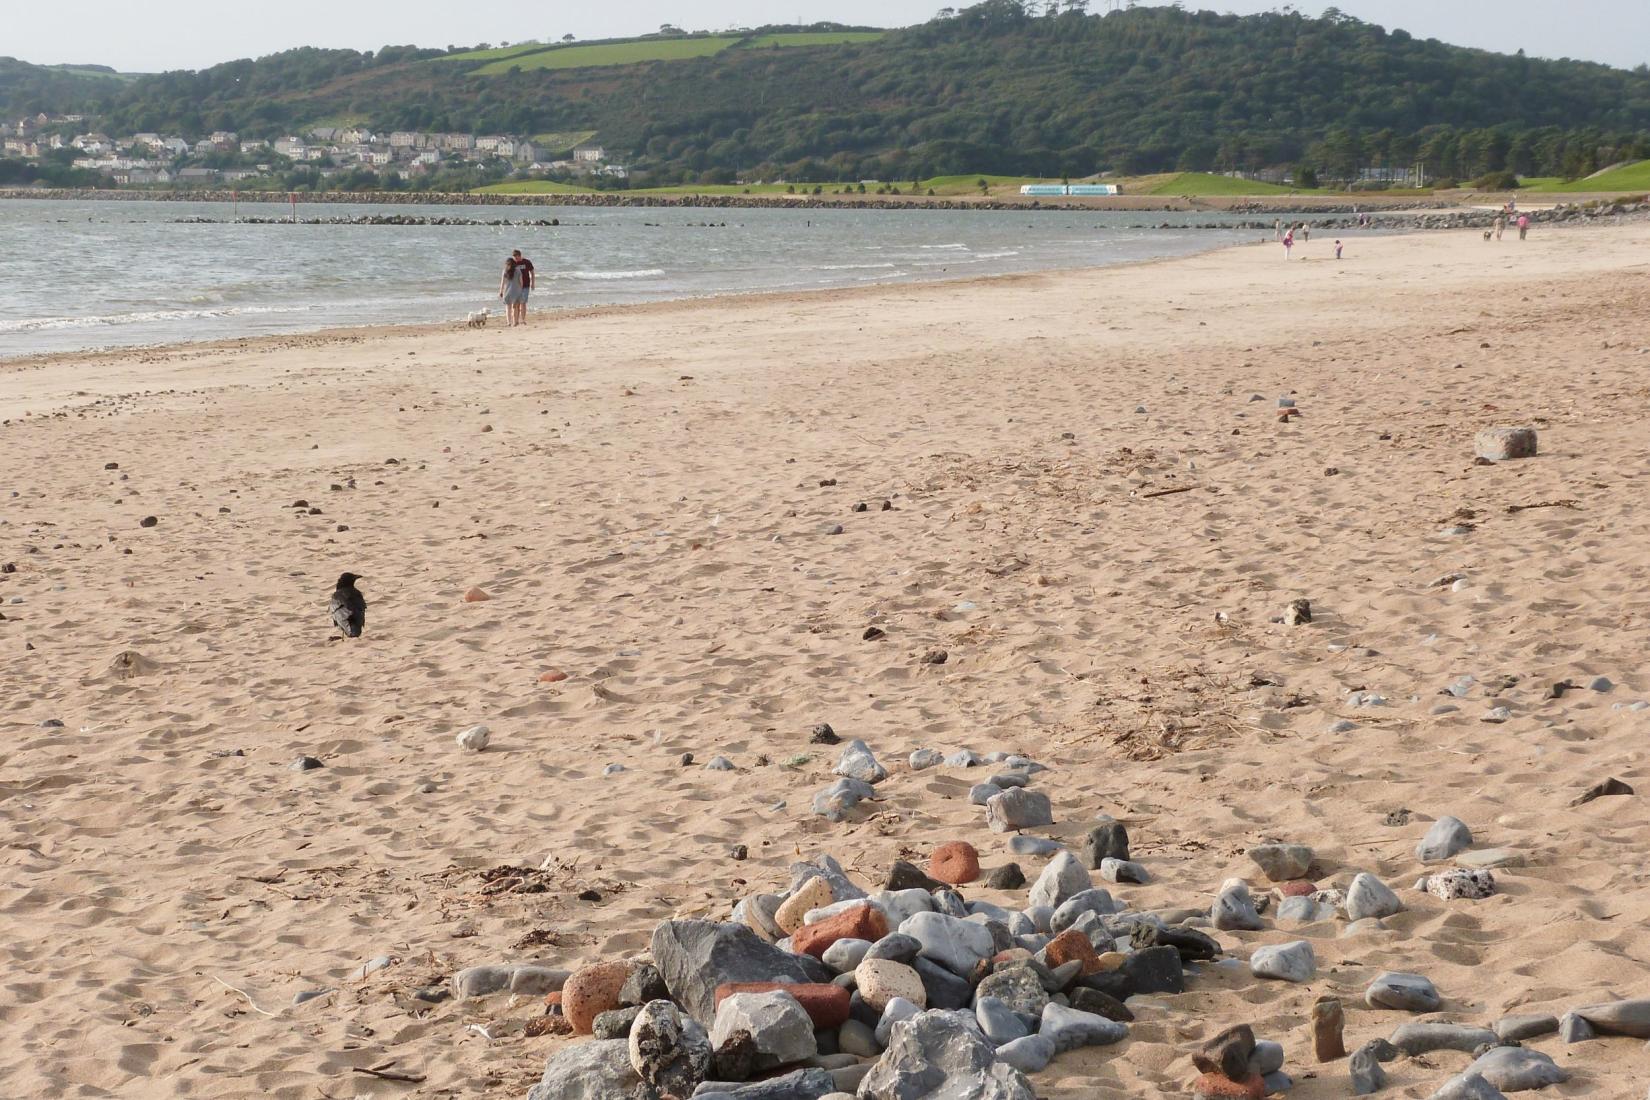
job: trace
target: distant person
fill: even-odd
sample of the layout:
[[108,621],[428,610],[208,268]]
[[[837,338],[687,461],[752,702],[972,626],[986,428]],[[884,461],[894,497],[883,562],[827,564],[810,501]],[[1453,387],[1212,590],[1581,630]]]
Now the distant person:
[[1530,223],[1530,217],[1526,214],[1522,214],[1518,220],[1519,236],[1521,241],[1526,240],[1528,234]]
[[1291,254],[1294,243],[1294,232],[1292,227],[1284,236],[1282,242],[1284,247],[1286,262],[1290,259]]
[[507,310],[507,327],[514,327],[518,322],[518,310],[524,299],[523,277],[524,273],[513,256],[506,259],[500,285],[499,296],[504,302]]
[[1310,241],[1310,226],[1305,223],[1302,223],[1302,240],[1304,244]]
[[1284,236],[1282,220],[1281,219],[1275,219],[1274,231],[1275,233],[1275,240],[1282,241]]
[[531,291],[536,288],[536,270],[531,260],[524,257],[521,251],[517,249],[512,252],[512,259],[516,262],[518,270],[521,274],[522,289],[521,300],[518,307],[517,323],[525,325],[527,321],[527,307]]
[[1496,241],[1501,241],[1507,224],[1507,218],[1505,214],[1497,216],[1494,225],[1494,233]]
[[1335,240],[1335,257],[1338,262],[1342,260],[1343,244],[1341,240]]

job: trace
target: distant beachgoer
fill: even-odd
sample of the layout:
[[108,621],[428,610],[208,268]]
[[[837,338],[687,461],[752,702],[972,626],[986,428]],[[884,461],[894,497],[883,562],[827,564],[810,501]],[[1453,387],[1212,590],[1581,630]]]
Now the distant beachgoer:
[[1303,243],[1310,241],[1310,226],[1302,222],[1302,239]]
[[1335,257],[1338,262],[1342,259],[1343,244],[1341,240],[1335,240]]
[[1519,235],[1521,241],[1526,240],[1530,224],[1529,216],[1526,214],[1520,216],[1518,220]]
[[1275,239],[1280,241],[1283,240],[1283,227],[1281,219],[1275,219],[1274,231],[1275,233]]
[[506,260],[500,284],[499,297],[504,301],[507,311],[507,326],[512,327],[517,324],[518,310],[524,300],[523,278],[524,272],[513,256]]
[[1294,242],[1294,232],[1292,228],[1284,236],[1282,242],[1284,246],[1286,262],[1290,258]]
[[512,252],[512,259],[516,262],[518,270],[521,274],[522,290],[518,311],[517,324],[527,324],[527,307],[531,291],[536,288],[536,273],[535,268],[531,260],[524,257],[519,249]]
[[1507,224],[1507,219],[1504,214],[1497,217],[1494,224],[1495,236],[1496,241],[1501,241]]

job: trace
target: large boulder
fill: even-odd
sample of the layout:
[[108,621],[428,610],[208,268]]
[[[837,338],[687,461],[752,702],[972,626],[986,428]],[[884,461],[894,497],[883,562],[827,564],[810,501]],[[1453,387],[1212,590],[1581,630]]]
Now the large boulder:
[[858,1100],[1035,1100],[1035,1095],[1022,1072],[996,1060],[993,1045],[968,1017],[948,1012],[929,1010],[894,1026],[888,1049],[859,1086]]
[[673,999],[696,1020],[708,1026],[716,1017],[715,990],[720,984],[750,982],[828,982],[832,976],[826,967],[807,956],[798,956],[766,943],[745,925],[694,920],[660,922],[651,939],[651,955]]
[[821,1068],[812,1067],[798,1070],[784,1076],[748,1083],[706,1083],[693,1096],[693,1100],[818,1100],[839,1090],[831,1073]]
[[786,992],[736,993],[725,998],[716,1010],[710,1041],[718,1050],[738,1032],[749,1034],[757,1055],[753,1068],[761,1071],[801,1062],[816,1055],[817,1049],[812,1021],[800,1003]]
[[631,1065],[628,1041],[620,1039],[583,1042],[563,1048],[548,1059],[541,1081],[529,1090],[526,1100],[613,1100],[631,1095],[642,1082]]

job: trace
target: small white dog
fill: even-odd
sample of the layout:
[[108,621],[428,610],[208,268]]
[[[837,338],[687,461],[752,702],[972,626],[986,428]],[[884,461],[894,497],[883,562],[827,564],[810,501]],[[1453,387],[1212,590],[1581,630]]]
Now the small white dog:
[[467,324],[468,328],[481,328],[487,326],[490,315],[490,308],[485,308],[472,312],[468,315]]

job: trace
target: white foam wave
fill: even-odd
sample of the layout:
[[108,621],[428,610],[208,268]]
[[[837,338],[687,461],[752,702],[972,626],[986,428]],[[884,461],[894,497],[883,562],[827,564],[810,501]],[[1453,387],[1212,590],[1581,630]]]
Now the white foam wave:
[[581,281],[613,281],[661,277],[666,274],[665,270],[655,268],[630,271],[577,271],[557,274],[553,278]]
[[819,265],[817,269],[826,271],[849,270],[865,270],[888,269],[894,268],[896,265],[892,263],[873,263],[857,264],[849,263],[847,264],[829,264]]
[[249,307],[183,310],[157,310],[95,316],[28,318],[11,321],[0,321],[0,333],[12,333],[106,327],[161,322],[194,320],[245,315],[298,313],[309,312],[315,307],[307,306],[286,307]]

